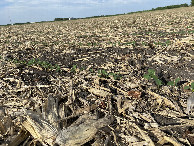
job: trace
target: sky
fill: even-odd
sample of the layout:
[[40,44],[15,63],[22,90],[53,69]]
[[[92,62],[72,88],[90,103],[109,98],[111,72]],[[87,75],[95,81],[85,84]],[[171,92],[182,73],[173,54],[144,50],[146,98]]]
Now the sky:
[[191,0],[0,0],[0,25],[4,25],[14,23],[36,22],[45,21],[52,21],[56,18],[67,18],[71,17],[78,18],[88,17],[92,16],[107,15],[121,14],[131,12],[137,11],[148,10],[153,8],[166,6],[171,5],[177,5],[186,3],[190,5]]

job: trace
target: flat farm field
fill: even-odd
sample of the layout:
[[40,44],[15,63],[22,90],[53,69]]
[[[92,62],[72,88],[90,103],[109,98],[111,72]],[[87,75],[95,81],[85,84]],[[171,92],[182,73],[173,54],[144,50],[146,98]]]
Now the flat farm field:
[[0,26],[0,146],[8,145],[12,146],[21,145],[26,145],[30,146],[34,144],[38,146],[43,145],[88,146],[102,146],[100,145],[112,146],[137,145],[141,146],[168,145],[194,145],[194,115],[192,107],[194,103],[194,77],[194,7],[172,9],[106,17],[55,22],[35,23],[31,24],[7,26]]

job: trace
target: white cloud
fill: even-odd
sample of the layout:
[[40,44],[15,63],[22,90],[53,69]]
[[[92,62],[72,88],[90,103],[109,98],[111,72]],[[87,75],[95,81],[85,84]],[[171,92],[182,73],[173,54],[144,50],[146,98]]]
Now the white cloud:
[[144,0],[5,0],[5,2],[11,3],[13,7],[21,6],[30,7],[39,6],[37,5],[42,6],[44,5],[44,7],[46,6],[61,5],[65,6],[66,5],[70,6],[71,5],[75,6],[75,5],[79,6],[77,5],[84,5],[88,6],[88,5],[92,6],[99,5],[107,5],[105,4],[110,5],[117,4],[122,5],[122,4],[139,3],[143,1]]
[[14,2],[16,0],[5,0],[5,2]]

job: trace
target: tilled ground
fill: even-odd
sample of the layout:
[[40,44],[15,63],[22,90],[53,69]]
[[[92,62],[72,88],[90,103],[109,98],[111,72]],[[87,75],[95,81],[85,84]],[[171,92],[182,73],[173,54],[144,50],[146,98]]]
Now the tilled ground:
[[[1,48],[0,71],[0,144],[4,145],[8,144],[13,145],[31,145],[34,143],[41,145],[95,145],[194,145],[194,140],[193,134],[194,130],[193,113],[186,113],[187,103],[187,99],[193,93],[189,90],[184,90],[183,87],[189,85],[193,82],[194,49],[194,28],[193,30],[194,14],[193,7],[169,10],[157,11],[111,17],[36,24],[32,24],[17,26],[0,27],[0,50]],[[163,81],[163,85],[159,86],[152,80],[146,80],[143,76],[147,73],[148,69],[154,69],[158,78]],[[167,86],[168,81],[176,80],[176,78],[180,78],[180,82],[175,86]]]

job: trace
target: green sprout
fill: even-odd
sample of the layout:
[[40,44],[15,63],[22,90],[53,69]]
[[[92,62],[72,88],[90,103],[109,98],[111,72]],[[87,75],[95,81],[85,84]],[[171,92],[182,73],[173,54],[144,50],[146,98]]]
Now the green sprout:
[[[161,80],[159,79],[158,78],[155,73],[155,70],[153,69],[148,69],[148,73],[146,74],[144,74],[144,78],[148,80],[153,79],[154,79],[155,83],[159,86],[161,86],[163,84]],[[177,86],[177,84],[180,80],[180,78],[176,78],[175,81],[169,81],[167,84],[167,85],[172,86]]]
[[34,58],[30,60],[27,62],[27,65],[31,66],[31,65],[35,64],[36,60]]
[[[60,71],[60,66],[56,64],[54,67],[55,67],[57,73],[58,72]],[[53,67],[53,66],[52,65],[52,67]]]
[[52,70],[56,69],[56,72],[60,71],[60,66],[56,64],[56,65],[53,66],[52,64],[46,61],[41,61],[38,59],[32,58],[34,59],[32,59],[28,61],[15,59],[8,59],[8,61],[10,61],[16,64],[25,65],[30,66],[34,65],[39,66],[47,70]]
[[116,80],[120,80],[121,78],[121,77],[120,73],[111,73],[113,72],[109,73],[109,75],[112,75],[115,81]]
[[38,59],[36,62],[36,65],[41,65],[42,63],[43,62]]
[[12,62],[16,64],[21,62],[18,61],[20,60],[15,59],[13,59]]
[[194,82],[192,82],[190,86],[185,86],[184,89],[187,90],[192,90],[190,91],[194,92]]
[[44,67],[46,69],[50,69],[52,65],[48,62],[44,61],[42,63],[42,67]]
[[94,73],[94,70],[91,68],[88,70],[92,73]]
[[84,67],[82,67],[81,66],[80,71],[82,71],[86,68]]
[[177,84],[180,80],[180,78],[176,78],[175,81],[169,81],[167,84],[167,85],[172,86],[177,86]]
[[98,69],[98,73],[99,75],[97,76],[104,78],[108,78],[109,76],[109,74],[105,71],[107,70],[101,69],[99,71]]
[[99,69],[101,70],[98,70],[98,76],[102,78],[109,78],[110,75],[113,76],[114,79],[116,80],[120,80],[121,78],[121,77],[120,73],[116,73],[110,72],[112,73],[107,73],[107,71],[103,69]]
[[18,61],[20,65],[25,64],[26,64],[26,61],[18,60],[20,61]]
[[145,73],[143,77],[148,80],[153,79],[154,79],[155,82],[157,86],[161,86],[162,85],[162,81],[159,79],[158,78],[155,74],[155,70],[153,69],[148,69],[148,73],[146,75]]
[[76,72],[77,66],[78,65],[73,65],[72,69],[71,67],[71,72],[74,73]]

